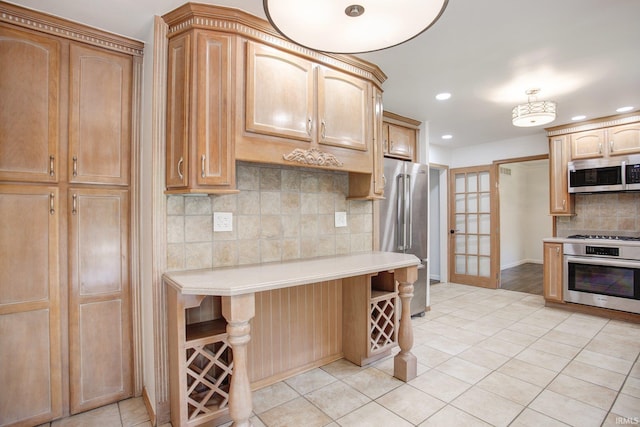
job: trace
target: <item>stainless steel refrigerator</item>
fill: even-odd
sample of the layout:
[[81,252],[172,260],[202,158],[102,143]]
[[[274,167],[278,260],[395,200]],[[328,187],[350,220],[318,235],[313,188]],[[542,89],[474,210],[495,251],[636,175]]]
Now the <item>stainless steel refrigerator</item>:
[[428,183],[428,165],[414,163],[388,158],[384,158],[384,176],[386,180],[384,196],[380,206],[380,224],[381,250],[386,251],[408,253],[416,255],[421,261],[418,271],[418,278],[414,285],[414,296],[411,302],[411,315],[424,315],[427,299],[427,241],[428,225],[427,221],[429,188]]

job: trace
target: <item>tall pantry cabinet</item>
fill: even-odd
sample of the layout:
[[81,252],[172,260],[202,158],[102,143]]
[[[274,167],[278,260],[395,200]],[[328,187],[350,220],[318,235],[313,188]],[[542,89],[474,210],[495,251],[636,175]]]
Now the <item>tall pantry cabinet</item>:
[[131,244],[131,150],[135,68],[141,62],[142,44],[63,20],[0,2],[0,180],[0,425],[34,425],[117,401],[133,395],[132,321],[130,248]]

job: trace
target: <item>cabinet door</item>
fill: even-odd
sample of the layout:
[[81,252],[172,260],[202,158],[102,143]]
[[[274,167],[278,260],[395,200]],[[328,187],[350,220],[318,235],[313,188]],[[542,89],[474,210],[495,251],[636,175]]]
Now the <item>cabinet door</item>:
[[70,49],[69,147],[69,181],[76,183],[94,183],[127,185],[129,181],[129,159],[130,153],[132,57],[84,45],[71,44]]
[[604,157],[606,148],[604,144],[605,142],[605,130],[594,130],[590,131],[580,132],[570,135],[571,147],[571,160],[594,158]]
[[196,174],[196,181],[199,186],[228,186],[235,185],[235,154],[231,136],[231,78],[232,70],[231,38],[223,35],[213,35],[206,32],[196,32],[196,48],[194,58],[194,66],[196,74],[193,94],[195,109],[195,128],[196,158],[192,160],[191,166]]
[[0,425],[37,425],[62,416],[61,355],[59,285],[58,226],[59,222],[58,191],[55,187],[0,185],[0,281],[0,380]]
[[69,352],[70,382],[70,413],[77,413],[129,397],[132,393],[132,369],[128,239],[129,231],[129,213],[128,190],[116,190],[69,189]]
[[0,128],[0,180],[21,181],[58,182],[59,89],[60,69],[60,47],[58,42],[48,37],[0,26]]
[[561,243],[551,243],[545,242],[543,245],[543,261],[544,265],[543,282],[543,286],[544,296],[546,300],[556,302],[563,302],[562,290],[563,276],[563,248]]
[[609,151],[610,155],[623,155],[640,153],[640,123],[633,123],[635,124],[624,125],[613,127],[608,129]]
[[314,121],[314,85],[313,66],[311,62],[290,54],[252,42],[247,43],[245,118],[247,131],[263,134],[283,137],[306,141],[312,141],[312,129],[315,125]]
[[415,148],[416,146],[416,131],[413,129],[403,127],[392,124],[388,124],[388,156],[397,157],[414,161]]
[[378,89],[374,87],[374,108],[375,118],[373,132],[374,130],[374,137],[373,154],[374,160],[373,175],[373,192],[377,195],[383,195],[385,183],[383,158],[384,154],[383,147],[384,134],[383,125],[383,111],[382,92]]
[[369,131],[372,127],[373,116],[370,83],[347,74],[323,67],[318,67],[318,116],[319,126],[318,143],[366,151],[369,147]]
[[568,191],[568,173],[567,169],[568,155],[567,140],[565,136],[551,137],[549,143],[550,189],[550,214],[555,215],[571,214],[573,210],[572,198]]
[[191,37],[189,33],[170,39],[168,49],[168,74],[166,134],[166,186],[168,190],[175,188],[186,187],[188,183],[188,172],[190,164],[188,153],[189,123],[188,117],[189,109],[191,76],[190,71]]

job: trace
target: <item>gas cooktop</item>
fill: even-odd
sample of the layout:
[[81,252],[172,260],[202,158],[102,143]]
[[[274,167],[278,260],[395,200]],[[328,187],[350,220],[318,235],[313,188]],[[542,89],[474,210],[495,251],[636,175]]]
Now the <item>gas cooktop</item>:
[[632,241],[640,241],[640,237],[629,236],[609,235],[591,235],[578,234],[572,235],[566,237],[572,239],[587,239],[608,240]]

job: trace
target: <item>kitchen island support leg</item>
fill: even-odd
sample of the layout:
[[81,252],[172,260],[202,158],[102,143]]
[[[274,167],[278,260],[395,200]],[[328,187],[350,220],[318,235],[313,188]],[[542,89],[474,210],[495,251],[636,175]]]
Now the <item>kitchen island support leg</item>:
[[417,375],[417,357],[410,352],[413,345],[413,333],[411,321],[410,305],[414,289],[413,283],[417,280],[417,268],[412,267],[396,271],[396,279],[399,283],[398,288],[402,306],[402,310],[398,335],[398,343],[401,350],[394,358],[394,377],[406,382],[414,379]]
[[220,298],[222,302],[222,313],[228,323],[227,328],[228,340],[232,349],[233,359],[233,370],[229,393],[229,412],[233,422],[232,426],[241,427],[251,427],[252,400],[247,361],[247,346],[250,340],[250,328],[249,321],[255,316],[255,293]]

